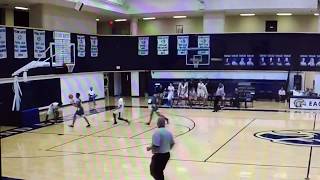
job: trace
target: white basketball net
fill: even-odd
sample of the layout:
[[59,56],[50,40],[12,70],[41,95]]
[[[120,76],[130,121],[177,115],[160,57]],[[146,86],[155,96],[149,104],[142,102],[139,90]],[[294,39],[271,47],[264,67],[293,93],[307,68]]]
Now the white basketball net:
[[75,64],[65,64],[65,65],[67,68],[69,73],[73,72],[73,71]]

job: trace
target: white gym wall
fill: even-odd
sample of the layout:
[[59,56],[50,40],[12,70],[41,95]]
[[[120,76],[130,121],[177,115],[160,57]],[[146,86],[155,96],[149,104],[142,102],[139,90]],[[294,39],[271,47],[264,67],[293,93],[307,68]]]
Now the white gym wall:
[[104,78],[103,73],[88,73],[84,74],[72,74],[64,75],[60,77],[61,89],[61,93],[62,105],[66,105],[70,104],[70,101],[68,97],[69,94],[73,94],[75,96],[76,93],[80,93],[82,101],[88,101],[88,93],[89,87],[93,87],[93,88],[95,92],[98,96],[97,98],[103,98],[105,97],[104,90]]

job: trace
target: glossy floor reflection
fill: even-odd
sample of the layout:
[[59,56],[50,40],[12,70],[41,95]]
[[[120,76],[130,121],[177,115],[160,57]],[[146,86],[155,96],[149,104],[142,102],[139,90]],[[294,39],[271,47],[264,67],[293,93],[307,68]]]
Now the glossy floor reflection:
[[[161,109],[159,110],[171,120],[167,128],[175,135],[176,145],[171,153],[171,158],[165,171],[166,180],[210,180],[214,179],[225,180],[250,179],[269,180],[273,179],[286,180],[303,180],[306,176],[310,147],[285,145],[274,143],[254,137],[254,133],[269,130],[313,130],[314,121],[318,131],[320,127],[320,113],[306,112],[273,112],[251,111],[222,111],[215,114],[209,110],[181,109]],[[4,176],[25,179],[39,180],[76,179],[90,180],[105,179],[151,180],[152,178],[149,174],[150,152],[146,152],[146,146],[150,145],[152,132],[156,129],[156,115],[150,127],[144,124],[149,118],[149,110],[145,108],[125,108],[126,117],[133,122],[129,126],[122,122],[117,125],[113,125],[111,112],[107,111],[88,116],[93,127],[87,129],[84,120],[78,120],[74,128],[68,127],[73,110],[72,106],[64,108],[65,122],[1,139],[2,161],[2,172]],[[316,146],[313,150],[310,175],[311,180],[320,180],[320,150]],[[143,99],[135,99],[130,102],[126,101],[126,105],[130,103],[139,105],[145,103]],[[113,105],[115,100],[111,99],[107,102],[99,101],[98,106]]]

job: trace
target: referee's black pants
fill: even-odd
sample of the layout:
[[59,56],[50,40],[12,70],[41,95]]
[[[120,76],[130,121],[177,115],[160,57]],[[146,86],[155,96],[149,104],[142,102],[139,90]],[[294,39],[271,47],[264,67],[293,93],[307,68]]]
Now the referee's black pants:
[[167,153],[157,153],[152,156],[152,158],[150,166],[150,172],[154,179],[157,180],[164,180],[164,174],[163,172],[169,159],[170,159],[170,154],[169,152]]
[[216,96],[214,102],[214,111],[216,112],[220,110],[219,104],[219,100],[220,102],[222,98],[221,96]]

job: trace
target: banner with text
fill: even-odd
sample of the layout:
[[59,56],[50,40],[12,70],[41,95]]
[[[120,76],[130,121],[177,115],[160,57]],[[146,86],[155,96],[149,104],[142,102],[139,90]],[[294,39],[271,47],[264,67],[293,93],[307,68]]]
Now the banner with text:
[[148,55],[149,43],[149,37],[139,37],[138,40],[138,55],[143,56]]
[[28,58],[27,44],[26,37],[26,29],[16,29],[15,27],[14,32],[14,58]]
[[6,28],[0,28],[0,59],[7,58],[7,54],[6,43]]
[[98,38],[96,36],[92,36],[90,37],[91,47],[91,57],[98,57]]
[[210,36],[198,36],[198,48],[210,48]]
[[187,55],[187,51],[189,42],[189,36],[177,36],[177,55]]
[[67,63],[71,63],[71,49],[70,45],[71,41],[71,34],[67,32],[60,32],[56,31],[54,32],[55,52],[55,64],[54,62],[53,66],[63,66],[63,64]]
[[78,54],[77,52],[78,57],[85,57],[86,52],[85,51],[85,36],[81,35],[77,35],[77,46]]
[[168,55],[169,53],[169,36],[158,36],[157,39],[157,54],[160,55]]
[[296,97],[292,97],[294,98],[290,98],[290,103],[289,105],[290,109],[303,109],[316,110],[320,110],[320,99],[314,98],[306,98],[300,97],[302,98]]
[[46,58],[46,54],[44,53],[46,49],[45,44],[45,31],[42,31],[34,30],[34,58]]

